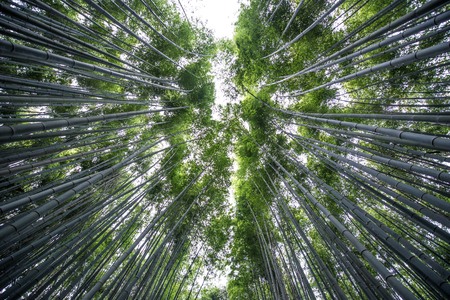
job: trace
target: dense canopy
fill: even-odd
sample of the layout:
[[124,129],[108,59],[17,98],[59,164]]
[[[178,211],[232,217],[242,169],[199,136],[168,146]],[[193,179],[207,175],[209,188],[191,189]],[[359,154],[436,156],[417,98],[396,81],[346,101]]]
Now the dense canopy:
[[[0,7],[0,299],[404,299],[450,299],[450,106],[449,71],[450,1],[434,0],[251,0],[242,4],[232,41],[217,38],[183,7],[184,1],[159,0],[3,0]],[[219,66],[229,104],[217,105],[213,67]]]

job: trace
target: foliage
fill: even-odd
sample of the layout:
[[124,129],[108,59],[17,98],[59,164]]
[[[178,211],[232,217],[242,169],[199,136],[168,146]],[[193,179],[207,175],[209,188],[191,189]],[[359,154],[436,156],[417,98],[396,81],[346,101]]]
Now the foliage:
[[[181,11],[180,3],[163,0],[32,0],[1,3],[0,146],[0,298],[5,299],[288,299],[393,299],[449,299],[450,194],[448,116],[448,5],[439,5],[440,1],[251,1],[241,6],[233,40],[215,40],[211,32],[196,20],[188,20]],[[215,107],[215,86],[212,71],[214,65],[222,65],[227,97],[234,100],[224,106]],[[220,274],[227,274],[227,287],[213,286]]]

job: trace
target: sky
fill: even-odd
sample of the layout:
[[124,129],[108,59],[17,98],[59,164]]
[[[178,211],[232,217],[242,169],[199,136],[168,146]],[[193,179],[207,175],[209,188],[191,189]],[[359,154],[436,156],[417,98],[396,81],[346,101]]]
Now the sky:
[[[180,0],[181,3],[189,20],[196,18],[200,20],[204,26],[212,30],[216,39],[232,39],[234,34],[234,24],[237,20],[241,1],[242,2],[246,3],[246,0]],[[231,100],[225,98],[222,90],[225,86],[218,76],[215,76],[215,106],[220,105],[224,105]],[[226,286],[227,282],[226,274],[230,271],[226,269],[224,274],[216,274],[210,284],[220,287]],[[223,65],[213,65],[212,72],[214,75],[220,72],[222,68],[227,68]],[[234,196],[234,192],[231,188],[230,193],[230,203],[233,207],[235,205]],[[220,118],[216,110],[213,107],[213,119],[219,120]],[[178,0],[173,0],[176,4],[178,8],[179,6]],[[235,160],[234,167],[235,172],[237,169],[237,165]]]
[[[234,24],[237,20],[238,13],[240,6],[239,2],[243,2],[240,0],[185,0],[180,0],[181,4],[182,4],[189,19],[193,18],[197,18],[201,20],[207,28],[212,29],[216,38],[232,38],[234,29]],[[174,0],[178,7],[179,5],[178,1]]]
[[[216,39],[232,39],[234,34],[234,24],[237,20],[241,3],[246,3],[248,0],[184,0],[180,0],[186,13],[187,17],[191,20],[195,18],[200,20],[206,28],[208,28],[212,30]],[[226,98],[223,91],[226,86],[218,76],[226,66],[215,63],[212,68],[212,75],[214,75],[215,91],[215,107],[213,107],[213,112],[212,117],[215,121],[220,119],[218,105],[225,105],[232,100]],[[173,0],[178,8],[180,8],[178,0]]]

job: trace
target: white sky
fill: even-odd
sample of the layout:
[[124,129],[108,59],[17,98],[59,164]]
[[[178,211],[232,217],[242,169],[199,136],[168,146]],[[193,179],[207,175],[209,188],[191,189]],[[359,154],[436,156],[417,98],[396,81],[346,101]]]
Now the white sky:
[[[180,1],[190,21],[194,19],[199,19],[203,25],[213,31],[215,39],[232,39],[234,34],[234,24],[237,20],[241,3],[247,3],[247,0],[183,0]],[[212,66],[212,75],[214,75],[215,91],[215,104],[212,117],[215,120],[220,120],[218,105],[224,106],[229,102],[237,99],[226,99],[223,91],[226,87],[222,81],[218,76],[226,66],[221,64],[217,64]],[[181,11],[178,0],[172,0],[178,8]]]
[[[240,6],[240,2],[246,2],[246,0],[180,0],[183,7],[189,20],[195,19],[199,19],[205,27],[211,29],[213,32],[216,40],[223,39],[232,39],[234,34],[234,24],[237,20]],[[215,77],[214,81],[215,85],[215,106],[219,105],[224,105],[231,99],[226,99],[223,92],[224,85],[217,75],[220,73],[222,68],[226,68],[226,66],[218,64],[220,65],[213,65],[212,72]],[[227,268],[224,273],[220,274],[216,273],[208,285],[212,283],[213,286],[221,287],[226,286],[227,282],[226,274],[230,270]],[[230,203],[233,207],[235,206],[234,195],[234,191],[230,189]],[[219,120],[220,117],[213,107],[213,119]],[[237,169],[237,164],[235,160],[233,167],[235,172]],[[178,7],[179,7],[178,0],[172,0]]]
[[[231,39],[234,31],[234,24],[237,20],[238,12],[240,7],[239,0],[191,0],[187,1],[180,0],[183,6],[189,19],[196,18],[201,20],[207,28],[212,29],[216,38],[226,38]],[[179,5],[177,0],[174,2]]]

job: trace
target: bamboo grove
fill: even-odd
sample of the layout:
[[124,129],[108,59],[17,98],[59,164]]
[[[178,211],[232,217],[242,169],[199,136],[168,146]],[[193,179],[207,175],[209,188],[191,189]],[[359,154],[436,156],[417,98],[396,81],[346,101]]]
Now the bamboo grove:
[[[242,3],[233,40],[216,40],[211,32],[185,13],[182,1],[150,0],[1,0],[0,5],[0,215],[0,299],[388,299],[448,299],[450,295],[450,161],[448,73],[450,1],[360,0],[265,0]],[[220,109],[220,121],[213,117],[215,94],[211,68],[220,58],[230,103]],[[220,271],[226,271],[228,280],[225,290],[212,286],[211,279]],[[233,159],[237,162],[237,171],[233,173]]]
[[214,86],[208,73],[210,56],[216,51],[210,31],[186,21],[169,2],[158,1],[5,1],[1,1],[1,123],[1,216],[1,299],[164,299],[194,298],[200,295],[201,285],[217,262],[212,249],[219,247],[206,234],[206,223],[215,221],[227,207],[226,198],[231,160],[226,155],[226,137],[216,137],[215,132],[224,129],[210,118],[214,97]]
[[235,33],[235,51],[237,57],[230,71],[234,76],[235,91],[244,95],[236,114],[239,121],[235,131],[239,137],[236,148],[239,164],[236,179],[236,223],[231,251],[231,267],[233,275],[228,283],[228,295],[233,299],[444,299],[450,298],[449,247],[449,183],[448,94],[449,10],[448,1],[251,1],[241,11]]

